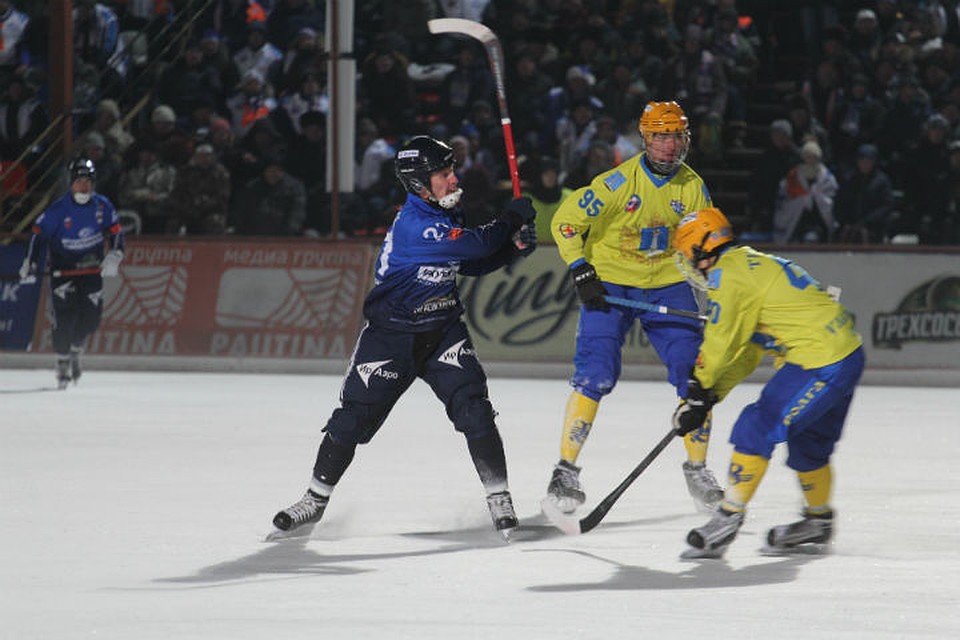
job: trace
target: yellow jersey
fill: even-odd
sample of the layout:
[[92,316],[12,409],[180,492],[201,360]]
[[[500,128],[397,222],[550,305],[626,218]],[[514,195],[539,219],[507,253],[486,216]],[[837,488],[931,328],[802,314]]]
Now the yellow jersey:
[[673,233],[678,222],[686,214],[713,205],[708,191],[701,177],[684,163],[672,177],[664,178],[652,173],[642,161],[642,153],[593,178],[590,184],[577,190],[564,200],[553,216],[551,232],[563,260],[569,265],[583,258],[593,265],[601,280],[621,285],[642,288],[657,288],[677,283],[685,279],[674,263]]
[[755,346],[755,334],[762,334],[775,341],[777,350],[784,361],[810,370],[838,362],[861,346],[863,340],[854,328],[852,315],[837,302],[801,267],[785,259],[758,251],[748,246],[736,246],[724,252],[708,273],[707,288],[709,303],[703,341],[696,365],[696,376],[705,388],[730,387],[723,382],[742,359],[753,360],[761,350]]

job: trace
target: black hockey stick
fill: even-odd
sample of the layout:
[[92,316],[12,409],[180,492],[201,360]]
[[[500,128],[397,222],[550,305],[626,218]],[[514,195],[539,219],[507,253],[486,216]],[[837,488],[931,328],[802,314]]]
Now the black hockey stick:
[[693,311],[675,308],[662,305],[656,305],[649,303],[609,295],[605,295],[604,298],[608,303],[616,305],[644,310],[667,315],[672,315],[705,321],[708,317]]
[[677,436],[676,429],[671,429],[617,487],[608,495],[588,514],[583,518],[577,520],[562,513],[553,500],[548,496],[541,501],[541,506],[544,514],[555,526],[568,535],[587,533],[598,525],[625,491],[667,446]]

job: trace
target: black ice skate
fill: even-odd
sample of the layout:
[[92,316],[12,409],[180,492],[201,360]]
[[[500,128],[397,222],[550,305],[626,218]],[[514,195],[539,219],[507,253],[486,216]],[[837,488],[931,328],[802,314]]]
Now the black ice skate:
[[787,524],[774,527],[767,533],[767,545],[762,551],[769,555],[776,555],[788,553],[808,553],[817,554],[826,552],[833,535],[833,511],[820,514],[812,514],[804,511],[802,520]]
[[503,491],[487,495],[487,503],[495,527],[505,538],[509,540],[509,535],[518,525],[518,521],[509,491]]
[[716,510],[710,521],[704,525],[689,532],[686,541],[691,547],[681,554],[681,558],[687,559],[710,558],[721,558],[736,536],[744,520],[744,512],[731,512],[721,508]]
[[561,459],[555,466],[551,480],[548,485],[547,494],[561,512],[569,515],[585,502],[585,495],[579,480],[580,467]]
[[683,470],[689,492],[693,499],[697,510],[706,513],[713,512],[724,498],[724,492],[717,482],[712,472],[706,467],[705,463],[695,463],[686,460],[683,464]]
[[70,363],[69,358],[63,357],[65,358],[58,357],[56,364],[56,373],[58,388],[62,390],[67,388],[71,380]]
[[329,497],[322,496],[309,489],[298,502],[279,512],[273,517],[273,524],[276,529],[265,537],[267,542],[291,537],[301,537],[308,536],[312,531],[314,524],[320,520],[329,502]]
[[80,363],[80,356],[82,352],[82,349],[75,347],[71,347],[70,356],[70,372],[72,380],[76,385],[82,374],[82,371]]

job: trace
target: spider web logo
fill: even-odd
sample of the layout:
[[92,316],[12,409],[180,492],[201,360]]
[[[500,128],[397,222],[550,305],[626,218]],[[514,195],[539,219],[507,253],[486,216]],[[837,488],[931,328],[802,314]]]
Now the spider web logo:
[[175,326],[182,316],[188,279],[187,268],[179,266],[140,267],[125,267],[118,288],[105,287],[105,295],[104,315],[113,325],[134,326]]
[[221,278],[217,300],[216,317],[217,324],[222,327],[239,328],[321,330],[343,329],[352,317],[354,305],[362,285],[359,275],[354,271],[343,269],[259,269],[237,268],[226,271]]

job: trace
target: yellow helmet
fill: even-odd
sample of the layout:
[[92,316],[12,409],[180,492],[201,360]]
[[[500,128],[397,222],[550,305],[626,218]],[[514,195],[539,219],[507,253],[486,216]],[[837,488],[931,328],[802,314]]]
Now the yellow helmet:
[[710,207],[689,214],[683,217],[675,230],[673,244],[678,253],[688,262],[692,265],[696,265],[700,260],[712,257],[719,254],[724,247],[735,242],[732,226],[723,213],[718,208]]
[[676,101],[660,102],[653,101],[646,105],[640,119],[638,127],[640,132],[645,137],[653,132],[668,133],[689,132],[689,121],[681,106]]
[[[647,104],[643,111],[638,124],[638,128],[643,138],[647,151],[647,159],[654,170],[658,173],[665,175],[671,174],[678,168],[685,158],[689,149],[691,137],[688,119],[684,111],[676,101],[660,102],[654,101]],[[675,134],[679,135],[681,143],[676,155],[671,158],[654,158],[650,156],[654,134]]]

